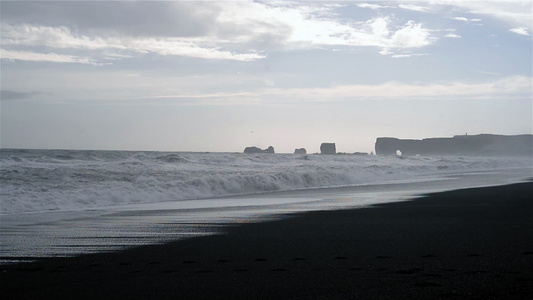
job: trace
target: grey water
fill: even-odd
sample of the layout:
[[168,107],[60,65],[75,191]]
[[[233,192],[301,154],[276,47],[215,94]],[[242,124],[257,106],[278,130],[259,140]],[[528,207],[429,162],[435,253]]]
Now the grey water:
[[468,187],[513,183],[532,176],[532,164],[530,158],[458,157],[411,157],[381,156],[264,154],[218,153],[36,150],[4,150],[0,151],[0,220],[1,230],[0,259],[3,263],[31,260],[36,257],[77,255],[84,253],[114,251],[145,244],[162,243],[172,240],[223,232],[225,225],[269,220],[304,211],[361,207],[378,203],[405,200],[423,193]]

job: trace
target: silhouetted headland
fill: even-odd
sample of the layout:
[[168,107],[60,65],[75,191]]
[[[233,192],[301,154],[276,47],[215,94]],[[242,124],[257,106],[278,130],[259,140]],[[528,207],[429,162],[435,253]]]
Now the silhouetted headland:
[[410,156],[417,155],[429,156],[432,155],[451,155],[474,156],[531,156],[533,153],[533,134],[507,136],[503,135],[481,134],[479,135],[458,135],[451,138],[428,138],[420,140],[408,139],[401,139],[389,137],[383,137],[377,138],[375,145],[375,150],[377,155],[393,155],[400,151],[402,155]]

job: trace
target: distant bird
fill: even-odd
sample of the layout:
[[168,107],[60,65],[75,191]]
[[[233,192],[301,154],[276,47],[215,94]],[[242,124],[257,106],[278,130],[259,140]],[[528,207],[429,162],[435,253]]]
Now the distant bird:
[[254,133],[253,129],[250,133]]

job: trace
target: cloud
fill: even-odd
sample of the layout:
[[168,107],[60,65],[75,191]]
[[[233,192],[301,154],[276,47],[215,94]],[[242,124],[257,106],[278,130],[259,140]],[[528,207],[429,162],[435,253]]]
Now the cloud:
[[408,47],[420,47],[430,44],[427,41],[404,43],[405,40],[398,39],[399,35],[425,31],[429,37],[429,31],[425,30],[420,24],[408,23],[402,26],[394,23],[395,19],[385,16],[376,17],[363,22],[341,22],[331,7],[319,5],[309,5],[291,6],[286,3],[278,6],[255,3],[251,5],[247,2],[231,2],[231,4],[225,4],[217,19],[222,29],[219,38],[225,32],[232,31],[234,35],[232,39],[253,45],[266,39],[272,41],[278,47],[289,49],[313,48],[319,46],[343,46],[360,47],[369,46],[399,48]]
[[144,39],[142,40],[135,40],[127,42],[128,49],[143,53],[155,53],[161,55],[172,55],[208,59],[232,60],[241,61],[252,61],[264,58],[266,56],[258,53],[235,53],[230,51],[220,50],[214,47],[204,47],[200,45],[197,42],[189,40],[176,40],[168,39],[164,40],[152,39]]
[[402,4],[398,5],[398,7],[403,9],[420,12],[424,12],[429,10],[429,8],[415,5],[409,4]]
[[[514,27],[518,25],[526,28],[531,32],[533,25],[533,15],[531,12],[533,9],[533,2],[525,0],[510,0],[504,1],[500,0],[486,1],[475,1],[453,0],[431,0],[430,3],[438,5],[451,5],[467,11],[468,13],[489,16],[504,22]],[[476,19],[469,19],[462,17],[471,22],[477,22]],[[462,21],[466,20],[460,19]]]
[[515,28],[508,30],[510,31],[517,34],[528,36],[530,36],[529,31],[528,33],[527,28],[523,27],[518,27],[520,28]]
[[390,57],[395,58],[406,58],[420,56],[424,56],[428,54],[414,53],[402,53],[400,54],[395,54]]
[[[37,47],[70,50],[74,49],[86,51],[85,56],[97,60],[116,60],[147,53],[223,60],[252,61],[266,58],[265,51],[276,50],[310,49],[322,46],[375,47],[392,49],[417,48],[431,44],[430,32],[419,23],[411,20],[401,26],[394,17],[381,16],[362,22],[341,20],[335,10],[340,8],[335,5],[319,5],[315,3],[273,2],[173,2],[169,3],[121,2],[117,3],[99,2],[67,4],[64,8],[55,2],[34,4],[47,14],[37,12],[35,7],[26,3],[16,4],[10,2],[2,11],[1,42],[7,49],[23,51],[20,47],[33,47],[33,51],[38,52]],[[186,23],[176,21],[186,12]],[[57,55],[67,55],[70,53],[57,53]],[[113,53],[112,57],[103,53]],[[202,28],[196,30],[196,24]]]
[[452,38],[457,39],[461,38],[461,36],[453,33],[449,33],[451,34],[448,34],[444,37],[448,38]]
[[419,48],[431,44],[433,40],[430,35],[430,31],[423,27],[421,23],[417,23],[411,20],[400,26],[393,25],[393,20],[389,17],[377,17],[364,22],[357,27],[353,27],[331,23],[311,24],[297,28],[289,40],[296,45],[302,45],[305,47],[310,47],[307,45],[324,46],[343,46],[360,47],[371,46],[381,48],[379,53],[384,54],[392,54],[394,49],[400,49]]
[[27,99],[31,98],[36,95],[42,94],[42,92],[35,91],[29,92],[21,92],[10,90],[0,90],[0,100],[4,101],[9,100],[16,100]]
[[65,26],[56,27],[42,26],[35,26],[26,24],[16,25],[2,24],[1,30],[2,36],[2,44],[14,46],[43,46],[53,48],[60,48],[83,49],[94,50],[112,48],[126,50],[127,46],[123,44],[121,39],[115,38],[89,37],[89,36],[72,33],[70,29]]
[[360,4],[357,4],[358,7],[363,8],[367,8],[371,9],[376,10],[384,8],[392,8],[392,6],[385,6],[373,3],[372,4],[368,3],[364,3]]
[[515,97],[529,97],[533,86],[533,78],[524,76],[511,76],[484,83],[471,83],[455,82],[420,84],[411,84],[395,82],[390,82],[374,85],[340,85],[324,88],[267,88],[246,92],[204,93],[173,93],[162,95],[145,95],[144,99],[171,99],[179,100],[176,104],[199,105],[263,104],[272,103],[285,104],[307,102],[327,102],[352,101],[372,99],[411,99],[449,101],[459,99],[499,99],[504,96],[511,101]]
[[465,22],[479,22],[483,20],[481,19],[469,19],[465,17],[455,17],[452,19]]
[[398,99],[403,98],[447,100],[465,98],[473,98],[477,97],[481,98],[500,97],[506,94],[510,99],[514,95],[522,96],[526,95],[530,97],[533,81],[531,77],[521,76],[512,76],[499,79],[491,82],[481,83],[468,83],[456,82],[424,84],[408,84],[393,82],[389,82],[377,85],[342,85],[329,88],[303,89],[294,89],[271,91],[275,94],[284,94],[287,98],[312,100],[319,101],[344,100],[351,100],[375,98],[385,98]]
[[427,29],[423,28],[421,23],[417,23],[411,20],[410,20],[400,29],[393,34],[391,39],[393,47],[400,48],[407,48],[420,47],[428,45],[432,42],[429,40],[430,34]]
[[[418,48],[429,45],[437,38],[431,38],[429,31],[423,27],[421,23],[415,23],[414,21],[410,20],[401,28],[390,35],[386,26],[381,29],[382,35],[381,45],[383,48],[379,53],[382,55],[390,55],[396,53],[391,49],[401,49]],[[402,54],[400,54],[395,57],[409,57]]]
[[91,32],[96,35],[107,35],[149,37],[194,37],[206,35],[212,30],[216,20],[216,6],[208,3],[203,3],[195,1],[64,1],[2,1],[1,22],[8,24],[28,24],[33,26],[56,27],[66,26],[74,30],[82,32]]
[[[135,59],[138,55],[149,54],[219,60],[229,60],[246,62],[260,60],[266,57],[269,51],[345,47],[376,47],[379,54],[406,57],[405,50],[419,48],[433,44],[437,38],[431,35],[439,28],[430,29],[415,19],[400,19],[393,15],[379,15],[365,20],[347,19],[340,5],[311,2],[195,1],[117,2],[100,1],[96,2],[27,2],[2,4],[1,42],[5,49],[12,51],[30,51],[42,53],[41,60],[85,63],[92,64],[105,62],[111,63],[121,59]],[[357,3],[357,7],[375,10],[386,8],[397,8],[423,13],[443,5],[456,7],[462,12],[488,15],[515,24],[511,31],[518,34],[529,35],[531,23],[530,4],[516,1],[485,1],[481,4],[477,1],[439,0],[430,0],[398,4],[392,7],[379,2]],[[480,18],[457,16],[452,19],[463,22],[480,22]],[[458,34],[447,34],[446,38],[460,38]],[[23,57],[37,61],[37,55]],[[516,26],[516,22],[529,25]]]
[[[12,46],[43,46],[51,48],[68,49],[103,50],[109,49],[117,51],[144,53],[156,53],[162,55],[174,55],[208,59],[222,59],[244,61],[249,61],[264,58],[264,54],[248,53],[243,54],[220,50],[214,47],[202,46],[203,41],[192,38],[168,38],[164,39],[146,38],[91,37],[74,33],[66,27],[53,27],[22,25],[17,26],[5,25],[2,28],[2,44]],[[4,50],[9,59],[37,61],[74,62],[95,64],[94,60],[87,58],[77,58],[72,56],[55,54],[56,53],[36,55],[39,54],[20,51],[10,51]],[[116,53],[111,57],[115,59],[120,58],[120,54]],[[122,55],[122,57],[129,57],[129,55]]]
[[15,60],[24,61],[43,62],[66,63],[74,63],[94,65],[99,65],[103,64],[95,61],[91,58],[53,53],[40,53],[24,51],[13,51],[2,49],[0,49],[0,58],[3,60]]

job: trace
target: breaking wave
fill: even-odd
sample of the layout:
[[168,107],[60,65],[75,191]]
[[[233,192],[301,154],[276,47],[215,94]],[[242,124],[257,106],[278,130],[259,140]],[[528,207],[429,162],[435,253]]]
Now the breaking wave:
[[185,153],[105,151],[29,150],[10,150],[2,149],[0,153],[1,214],[57,210],[84,210],[113,205],[211,198],[233,195],[252,194],[266,192],[379,183],[399,179],[415,180],[429,176],[440,176],[453,173],[531,166],[531,160],[515,158],[427,157],[414,157],[342,155],[243,154],[237,153]]

